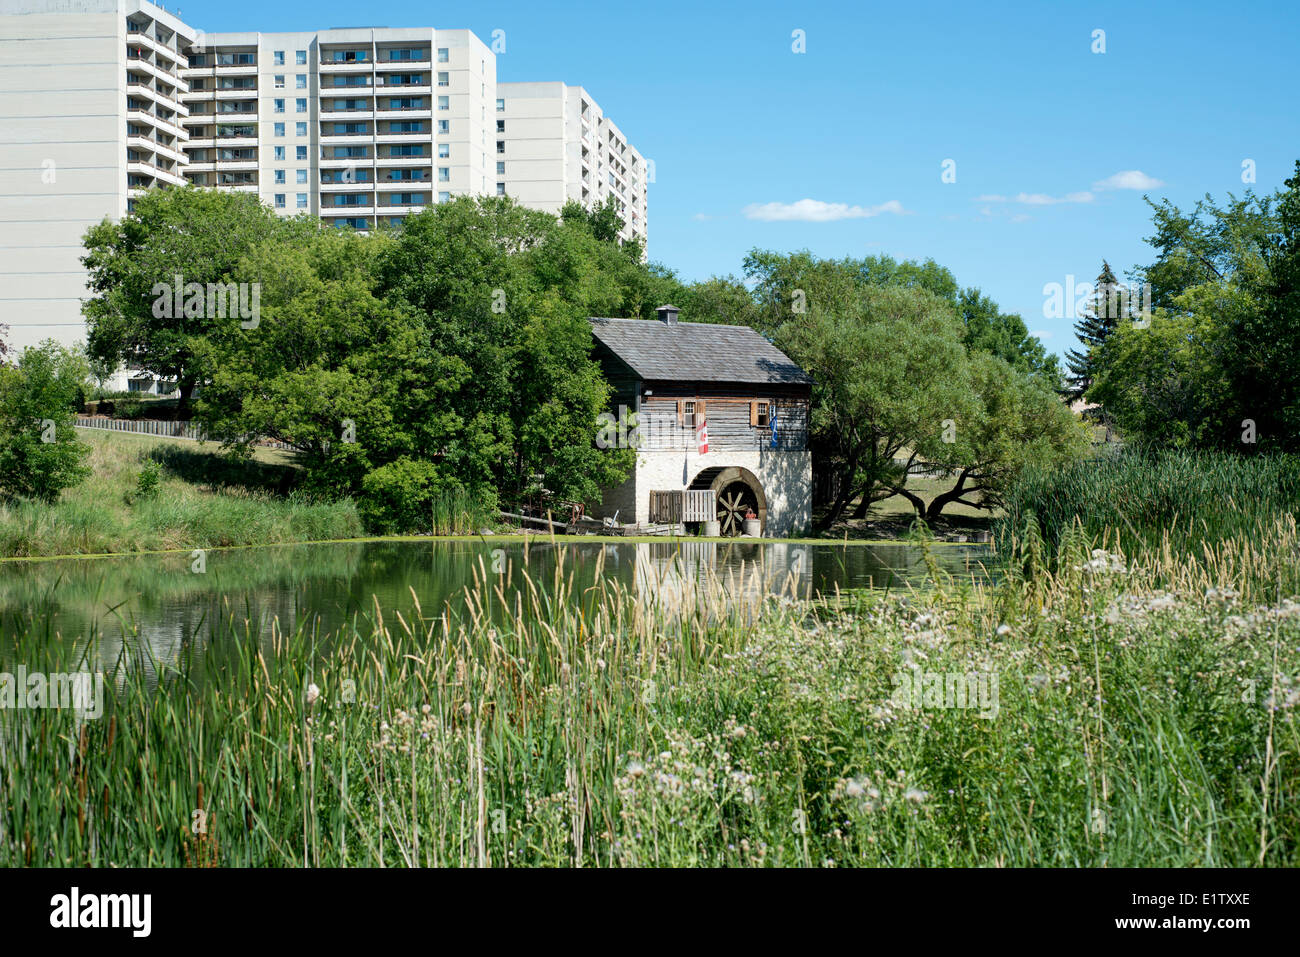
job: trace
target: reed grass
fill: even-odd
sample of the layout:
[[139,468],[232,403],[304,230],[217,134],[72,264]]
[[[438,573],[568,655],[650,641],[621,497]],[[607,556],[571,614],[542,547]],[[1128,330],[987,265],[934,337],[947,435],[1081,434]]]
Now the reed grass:
[[[0,712],[0,865],[449,866],[1204,866],[1300,864],[1300,740],[1294,723],[1300,678],[1299,538],[1291,515],[1275,515],[1194,554],[1159,545],[1123,552],[1114,529],[1093,540],[1076,522],[1050,563],[1019,541],[1013,571],[991,585],[954,580],[935,565],[928,588],[801,600],[766,594],[772,583],[704,580],[689,588],[634,593],[600,575],[584,589],[561,561],[549,577],[497,575],[484,566],[455,608],[379,607],[329,635],[271,627],[267,638],[231,608],[205,655],[154,661],[145,642],[57,641],[36,620],[0,644],[32,671],[96,667],[111,672],[112,708],[96,721],[66,710]],[[999,678],[998,715],[897,702],[895,677],[914,666],[936,673],[987,673]]]
[[1199,552],[1202,546],[1244,536],[1279,514],[1300,517],[1300,457],[1289,455],[1250,456],[1213,452],[1189,452],[1132,447],[1082,460],[1062,468],[1025,470],[1007,496],[1004,514],[996,525],[1000,539],[1024,533],[1027,522],[1035,524],[1052,549],[1077,522],[1094,539],[1111,529],[1128,549],[1168,542],[1174,550]]

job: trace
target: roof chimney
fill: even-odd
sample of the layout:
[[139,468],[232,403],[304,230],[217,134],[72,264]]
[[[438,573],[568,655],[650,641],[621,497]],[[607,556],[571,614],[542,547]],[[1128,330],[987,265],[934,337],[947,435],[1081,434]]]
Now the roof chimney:
[[672,305],[661,305],[656,311],[660,320],[669,325],[677,324],[678,320],[679,309]]

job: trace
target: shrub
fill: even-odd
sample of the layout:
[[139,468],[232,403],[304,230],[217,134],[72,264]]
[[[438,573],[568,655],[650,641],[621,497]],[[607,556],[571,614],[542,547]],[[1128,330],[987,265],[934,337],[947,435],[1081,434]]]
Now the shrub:
[[135,497],[139,499],[150,497],[156,493],[160,483],[161,469],[157,461],[147,461],[138,476],[135,492]]
[[454,534],[469,531],[489,518],[493,504],[488,495],[469,491],[454,479],[439,474],[437,466],[430,462],[404,457],[368,473],[363,480],[359,508],[362,520],[370,531],[381,534],[397,534],[411,532],[431,532],[435,534]]
[[74,428],[74,410],[86,373],[84,359],[48,340],[40,346],[25,350],[16,366],[0,366],[0,496],[33,498],[53,502],[63,489],[76,484],[89,472],[81,463],[89,448],[77,440]]

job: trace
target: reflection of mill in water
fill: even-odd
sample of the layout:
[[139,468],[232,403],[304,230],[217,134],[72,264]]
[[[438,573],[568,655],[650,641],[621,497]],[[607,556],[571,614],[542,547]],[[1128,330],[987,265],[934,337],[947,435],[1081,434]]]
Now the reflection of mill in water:
[[812,596],[812,554],[809,546],[780,543],[687,542],[673,543],[641,543],[636,546],[634,582],[638,596],[671,611],[697,606],[711,598],[724,596],[730,604],[753,608],[769,595],[803,599]]

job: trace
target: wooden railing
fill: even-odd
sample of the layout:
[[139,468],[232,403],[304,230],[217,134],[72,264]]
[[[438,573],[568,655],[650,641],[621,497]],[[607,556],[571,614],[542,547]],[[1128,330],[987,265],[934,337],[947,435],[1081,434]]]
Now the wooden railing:
[[687,522],[702,522],[716,519],[716,505],[713,491],[708,489],[701,490],[680,490],[650,491],[649,521],[653,524]]

